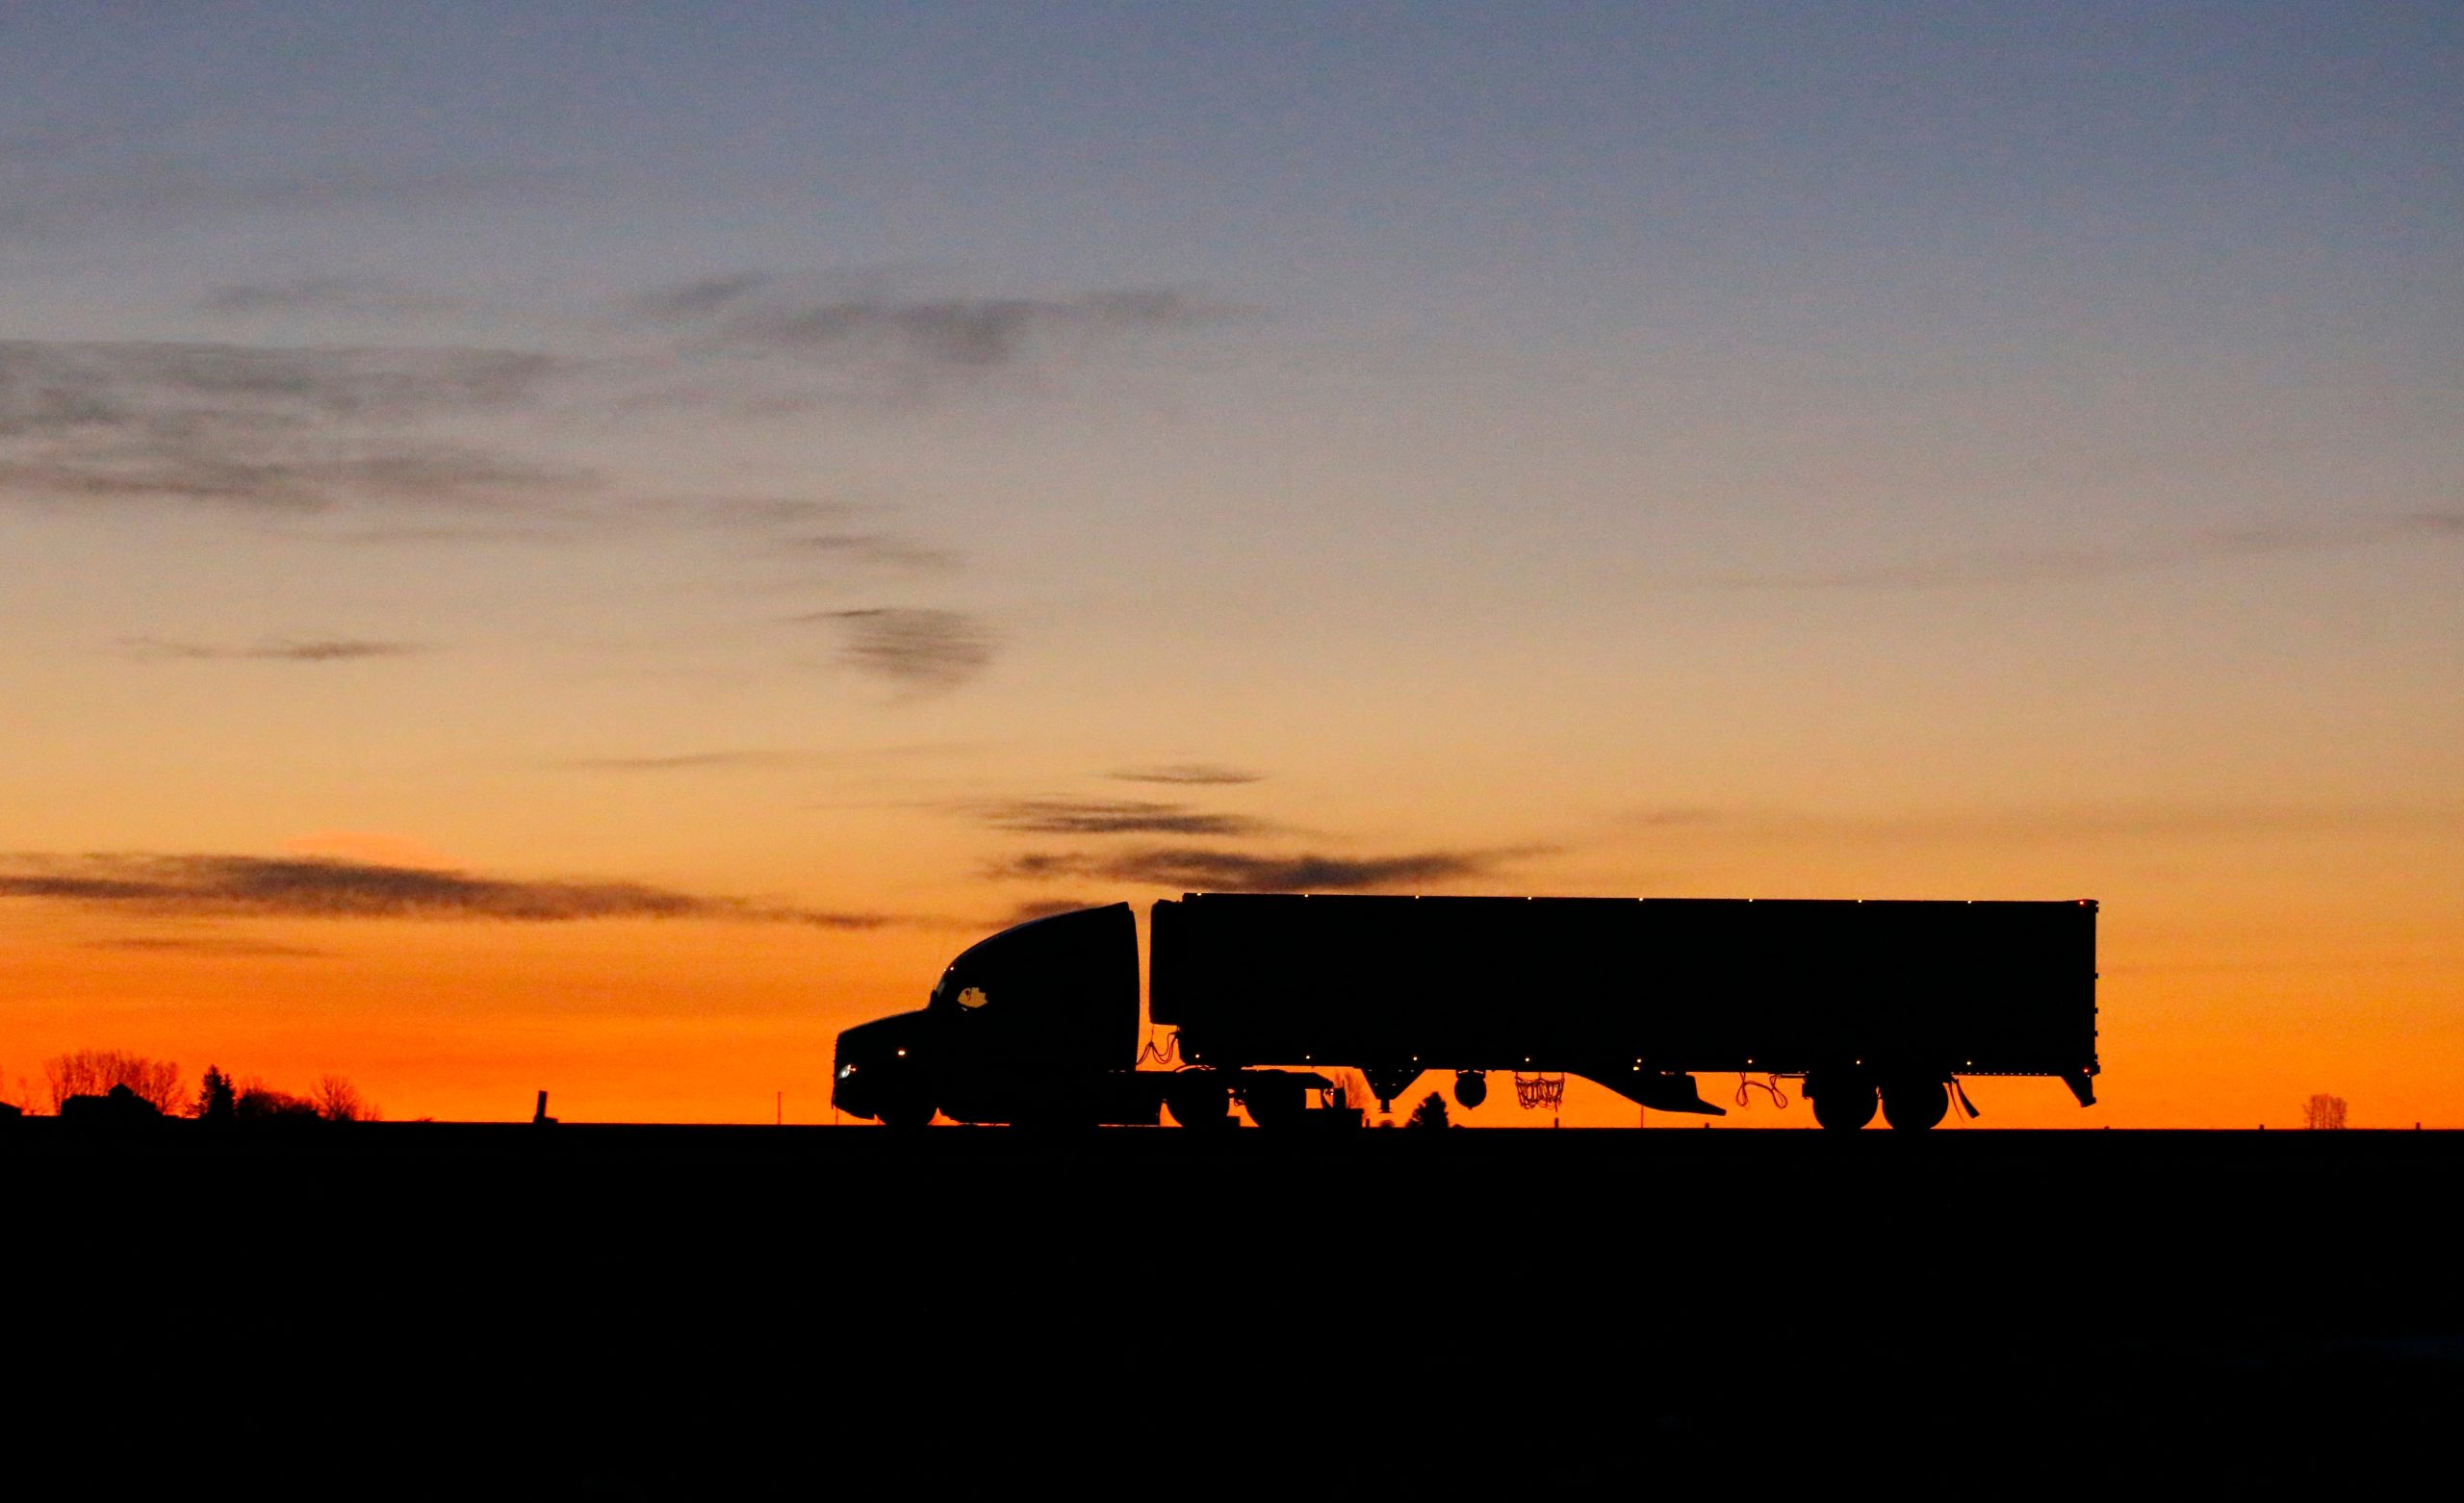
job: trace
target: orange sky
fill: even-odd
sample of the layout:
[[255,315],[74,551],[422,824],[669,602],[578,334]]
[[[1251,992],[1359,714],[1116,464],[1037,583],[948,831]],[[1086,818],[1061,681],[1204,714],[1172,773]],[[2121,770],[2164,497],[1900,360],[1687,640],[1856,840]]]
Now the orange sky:
[[[400,1117],[521,1118],[540,1086],[576,1121],[823,1119],[834,1032],[919,1001],[949,955],[1030,907],[1225,887],[1640,896],[2100,900],[2104,1104],[2081,1112],[2052,1082],[1980,1086],[1983,1126],[2288,1125],[2314,1091],[2347,1097],[2355,1126],[2464,1125],[2454,1048],[2464,1018],[2464,272],[2453,19],[2436,8],[2264,4],[2206,13],[1990,8],[1413,8],[1370,26],[1333,7],[1239,26],[1178,11],[756,7],[758,22],[651,6],[510,29],[475,8],[405,29],[361,8],[270,5],[252,23],[59,7],[11,20],[14,86],[0,108],[0,1081],[38,1098],[45,1057],[106,1046],[301,1088],[336,1070]],[[1624,1103],[1578,1085],[1569,1121],[1628,1121]],[[1502,1089],[1472,1121],[1525,1121]]]

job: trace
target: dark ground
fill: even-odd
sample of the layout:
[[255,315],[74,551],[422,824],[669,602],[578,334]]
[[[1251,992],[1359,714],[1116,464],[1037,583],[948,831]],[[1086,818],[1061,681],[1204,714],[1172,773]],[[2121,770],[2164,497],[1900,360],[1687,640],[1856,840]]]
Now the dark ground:
[[2444,1134],[1366,1132],[1328,1137],[1122,1129],[1072,1137],[943,1128],[905,1141],[882,1130],[374,1125],[296,1132],[83,1131],[45,1119],[0,1125],[0,1161],[16,1213],[12,1481],[129,1478],[357,1495],[939,1494],[955,1483],[1091,1491],[1339,1490],[1367,1497],[1674,1485],[2086,1490],[2166,1481],[2352,1482],[2420,1460],[2451,1476],[2451,1435],[2464,1412],[2464,1306],[2448,1213],[2464,1166],[2464,1135]]

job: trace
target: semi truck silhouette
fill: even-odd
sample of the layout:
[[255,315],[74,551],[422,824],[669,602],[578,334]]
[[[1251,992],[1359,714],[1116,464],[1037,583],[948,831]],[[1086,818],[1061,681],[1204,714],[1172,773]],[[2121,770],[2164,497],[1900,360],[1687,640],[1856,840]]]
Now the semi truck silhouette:
[[1019,924],[970,947],[948,965],[922,1009],[868,1022],[838,1034],[833,1102],[841,1111],[911,1129],[943,1115],[960,1122],[1066,1125],[1177,1123],[1197,1130],[1230,1126],[1236,1101],[1262,1129],[1359,1120],[1325,1071],[1358,1069],[1386,1109],[1428,1071],[1453,1072],[1456,1100],[1478,1106],[1490,1072],[1579,1075],[1654,1110],[1724,1115],[1697,1092],[1695,1072],[1800,1077],[1822,1128],[1853,1131],[1881,1113],[1897,1130],[1924,1130],[1940,1122],[1964,1077],[2056,1077],[2089,1107],[2096,1063],[2095,903],[1433,897],[1197,894],[1151,906],[1148,1017],[1175,1031],[1180,1069],[1142,1069],[1137,918],[1127,903],[1076,910]]

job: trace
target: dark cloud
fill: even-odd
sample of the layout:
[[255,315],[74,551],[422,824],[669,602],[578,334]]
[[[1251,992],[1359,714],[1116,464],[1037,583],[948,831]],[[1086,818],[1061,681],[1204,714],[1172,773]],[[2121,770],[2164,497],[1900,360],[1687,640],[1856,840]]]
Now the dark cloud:
[[634,882],[533,880],[489,878],[457,871],[399,867],[323,857],[266,857],[215,854],[93,854],[72,857],[22,854],[0,857],[0,898],[45,900],[190,916],[348,919],[414,919],[546,923],[604,919],[694,919],[802,924],[839,929],[871,929],[890,922],[885,915],[831,912],[680,892]]
[[973,677],[989,664],[996,645],[992,633],[972,616],[942,609],[877,607],[815,613],[796,620],[831,624],[840,628],[844,638],[843,656],[856,669],[904,687],[920,691],[950,690]]
[[0,435],[50,434],[94,426],[192,421],[199,412],[225,413],[270,426],[296,425],[313,420],[398,420],[441,411],[502,408],[533,397],[555,363],[538,352],[475,348],[349,347],[274,347],[205,343],[84,342],[0,341]]
[[454,299],[413,290],[388,280],[332,275],[312,275],[269,282],[219,284],[210,287],[200,302],[207,312],[242,317],[311,314],[426,314],[455,311],[460,305]]
[[1116,780],[1149,783],[1195,785],[1220,785],[1243,784],[1263,780],[1266,775],[1214,764],[1191,763],[1115,771],[1105,776]]
[[1116,855],[1038,853],[1016,857],[996,867],[991,875],[1000,879],[1043,879],[1093,878],[1191,891],[1251,892],[1325,892],[1387,890],[1481,875],[1531,851],[1435,851],[1379,856],[1273,855],[1198,848],[1153,848]]
[[767,532],[790,531],[814,526],[838,527],[865,510],[857,502],[834,498],[757,497],[710,497],[650,502],[650,508],[656,513],[687,515],[693,521]]
[[706,277],[648,293],[637,308],[656,321],[694,325],[701,344],[717,349],[827,360],[882,356],[924,368],[985,369],[1015,365],[1051,341],[1091,339],[1218,322],[1234,313],[1172,289],[1116,290],[1065,298],[982,296],[912,297],[811,295],[805,284],[766,273],[747,272]]
[[773,272],[744,271],[705,276],[646,293],[637,302],[642,312],[661,318],[697,318],[717,313],[776,286],[780,280]]
[[2464,511],[2440,511],[2373,519],[2334,526],[2234,529],[2211,532],[2171,545],[2137,548],[2067,548],[1966,550],[1898,562],[1796,573],[1713,575],[1668,582],[1716,589],[1892,591],[2066,581],[2140,573],[2220,560],[2341,549],[2401,542],[2464,538]]
[[1098,905],[1094,901],[1070,898],[1048,900],[1031,900],[1018,904],[1003,918],[995,921],[1004,928],[1062,913],[1074,911]]
[[424,644],[354,639],[273,639],[251,647],[235,649],[149,638],[130,638],[124,643],[136,656],[186,660],[241,660],[308,662],[331,662],[414,655],[435,650]]
[[187,954],[211,956],[329,958],[331,952],[296,946],[240,938],[197,936],[138,936],[87,942],[85,948],[112,951],[155,954]]
[[1260,821],[1245,816],[1198,811],[1185,805],[1138,801],[1069,801],[1023,800],[969,805],[969,810],[992,828],[1014,832],[1068,835],[1140,833],[1207,836],[1241,836],[1264,833],[1272,828]]
[[584,489],[594,480],[586,471],[536,465],[458,446],[390,443],[360,446],[355,452],[317,454],[305,450],[336,446],[323,439],[297,444],[269,439],[255,455],[240,453],[232,436],[197,431],[165,442],[154,440],[89,446],[50,446],[50,451],[24,458],[8,457],[6,441],[0,441],[0,490],[55,498],[205,502],[270,512],[321,512],[346,500],[478,505],[501,503]]
[[547,355],[504,349],[273,348],[232,344],[0,341],[0,487],[12,494],[57,498],[184,500],[267,510],[314,511],[346,500],[494,502],[586,489],[596,478],[588,472],[420,436],[412,425],[447,414],[503,411],[531,401],[554,367]]

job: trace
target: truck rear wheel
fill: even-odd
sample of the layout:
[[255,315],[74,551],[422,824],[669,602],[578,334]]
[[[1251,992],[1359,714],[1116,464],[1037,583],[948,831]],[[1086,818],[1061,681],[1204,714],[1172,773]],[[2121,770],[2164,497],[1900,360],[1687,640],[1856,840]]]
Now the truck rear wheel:
[[1854,1131],[1863,1128],[1872,1120],[1878,1105],[1875,1087],[1869,1079],[1859,1075],[1836,1074],[1817,1077],[1809,1082],[1808,1093],[1811,1099],[1816,1121],[1822,1129],[1835,1131]]
[[1888,1083],[1882,1088],[1882,1108],[1888,1125],[1896,1131],[1921,1131],[1933,1129],[1944,1118],[1948,1108],[1948,1092],[1943,1083],[1919,1079]]
[[1274,1129],[1293,1124],[1306,1111],[1306,1088],[1299,1083],[1280,1079],[1254,1080],[1243,1088],[1243,1103],[1254,1122],[1262,1128]]

